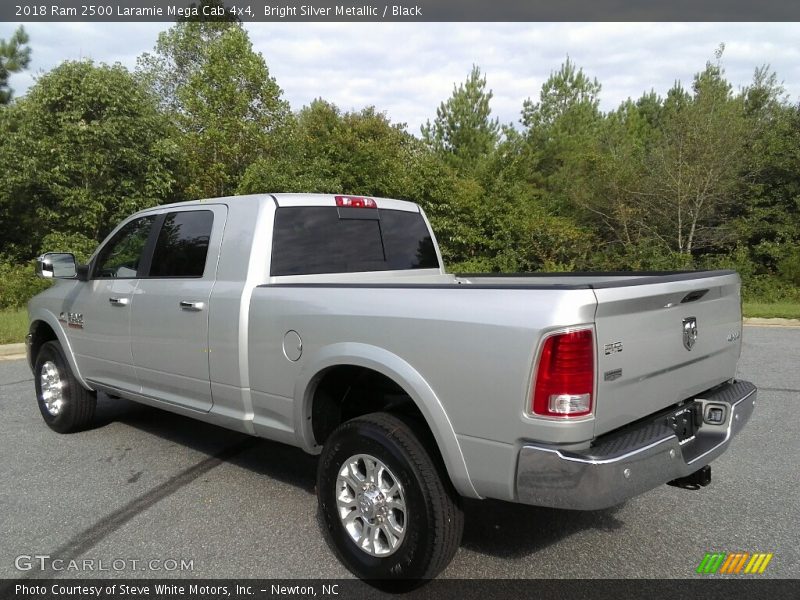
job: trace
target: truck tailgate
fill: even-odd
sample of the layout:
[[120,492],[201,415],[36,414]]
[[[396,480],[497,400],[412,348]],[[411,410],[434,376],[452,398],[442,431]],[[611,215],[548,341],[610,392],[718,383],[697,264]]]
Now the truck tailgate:
[[702,392],[733,377],[740,351],[741,324],[740,279],[735,273],[683,280],[626,285],[595,285],[594,290],[598,303],[595,321],[597,340],[598,367],[595,435],[600,435]]

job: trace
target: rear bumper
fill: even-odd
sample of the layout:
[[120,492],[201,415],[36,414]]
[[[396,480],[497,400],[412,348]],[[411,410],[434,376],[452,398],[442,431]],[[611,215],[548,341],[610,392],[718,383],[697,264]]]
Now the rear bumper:
[[525,444],[520,451],[516,477],[517,499],[521,503],[570,509],[593,510],[612,506],[672,480],[687,476],[707,465],[726,450],[731,440],[747,423],[754,409],[757,393],[756,387],[747,381],[737,381],[717,388],[710,393],[696,398],[706,406],[722,407],[725,415],[724,421],[715,425],[703,424],[694,437],[681,443],[662,415],[625,429],[598,438],[586,453],[576,453],[543,444]]

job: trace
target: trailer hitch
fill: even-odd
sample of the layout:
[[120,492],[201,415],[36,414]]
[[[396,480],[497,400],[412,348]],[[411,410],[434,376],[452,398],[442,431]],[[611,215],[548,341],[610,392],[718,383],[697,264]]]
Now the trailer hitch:
[[685,489],[693,490],[697,490],[710,484],[711,480],[711,466],[707,465],[687,476],[672,480],[667,483],[668,485]]

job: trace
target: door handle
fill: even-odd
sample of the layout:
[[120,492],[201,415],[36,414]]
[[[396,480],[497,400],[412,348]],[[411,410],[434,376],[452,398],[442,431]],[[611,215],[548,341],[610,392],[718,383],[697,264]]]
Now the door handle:
[[180,301],[179,305],[182,310],[193,311],[199,311],[203,310],[204,306],[203,302]]
[[130,299],[126,298],[110,297],[109,300],[110,304],[114,306],[124,306],[128,305]]

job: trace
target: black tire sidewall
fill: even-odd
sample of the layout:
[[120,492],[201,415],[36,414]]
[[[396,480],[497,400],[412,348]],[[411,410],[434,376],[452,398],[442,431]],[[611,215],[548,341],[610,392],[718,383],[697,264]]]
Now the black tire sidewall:
[[[433,526],[431,513],[423,482],[404,448],[378,427],[365,422],[350,422],[342,433],[336,432],[326,445],[320,464],[317,484],[320,507],[329,540],[342,561],[354,574],[364,579],[418,579],[426,572],[430,558],[431,541],[428,536]],[[339,471],[345,460],[357,454],[368,454],[383,461],[401,484],[407,509],[406,533],[399,549],[387,557],[374,557],[359,549],[350,537],[341,522],[336,505],[336,482]]]
[[[54,342],[48,342],[42,346],[36,357],[34,372],[35,387],[38,406],[42,416],[48,426],[57,431],[66,430],[70,428],[74,419],[74,406],[72,384],[74,378],[71,377],[71,371],[58,344]],[[63,388],[63,406],[57,415],[53,415],[48,411],[43,399],[41,384],[41,367],[48,361],[53,362],[58,370]]]

